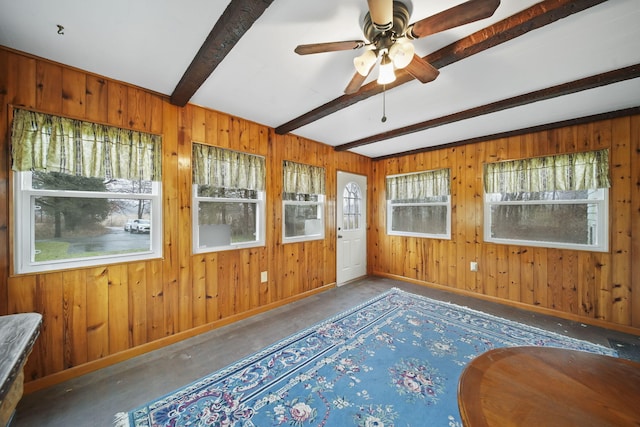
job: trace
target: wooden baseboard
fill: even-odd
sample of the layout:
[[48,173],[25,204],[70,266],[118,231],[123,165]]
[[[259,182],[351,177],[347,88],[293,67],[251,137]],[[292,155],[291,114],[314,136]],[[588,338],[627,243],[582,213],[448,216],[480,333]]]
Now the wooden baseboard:
[[455,294],[467,296],[529,311],[589,325],[633,335],[640,335],[640,328],[608,322],[603,320],[586,317],[547,308],[499,298],[437,284],[387,273],[374,271],[373,275],[419,285]]
[[334,288],[336,284],[332,283],[273,303],[272,303],[207,324],[197,327],[114,354],[37,379],[24,384],[24,395],[28,394],[98,370],[169,345],[233,323],[287,304],[325,291]]

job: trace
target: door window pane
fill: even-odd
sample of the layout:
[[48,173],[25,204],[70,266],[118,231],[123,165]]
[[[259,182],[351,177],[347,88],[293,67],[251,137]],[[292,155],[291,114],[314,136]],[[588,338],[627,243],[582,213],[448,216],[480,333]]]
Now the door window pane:
[[345,187],[343,194],[343,230],[356,230],[361,228],[362,224],[362,194],[359,186],[354,182],[349,182]]

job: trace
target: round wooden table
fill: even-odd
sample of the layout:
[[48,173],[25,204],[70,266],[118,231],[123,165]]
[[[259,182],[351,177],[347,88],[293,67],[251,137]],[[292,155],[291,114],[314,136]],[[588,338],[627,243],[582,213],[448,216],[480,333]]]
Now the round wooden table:
[[617,426],[640,426],[640,363],[618,358],[574,350],[540,347],[513,347],[495,349],[482,354],[470,362],[464,370],[459,380],[458,399],[463,425],[467,427],[548,426]]

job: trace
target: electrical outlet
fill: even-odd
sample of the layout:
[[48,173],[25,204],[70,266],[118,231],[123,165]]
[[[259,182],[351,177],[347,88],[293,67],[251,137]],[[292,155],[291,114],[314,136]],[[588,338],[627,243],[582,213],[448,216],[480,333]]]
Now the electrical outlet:
[[261,274],[261,283],[263,283],[267,282],[268,278],[268,274],[267,271],[262,271]]
[[470,271],[477,272],[478,270],[478,264],[479,263],[471,261],[473,262],[470,262]]

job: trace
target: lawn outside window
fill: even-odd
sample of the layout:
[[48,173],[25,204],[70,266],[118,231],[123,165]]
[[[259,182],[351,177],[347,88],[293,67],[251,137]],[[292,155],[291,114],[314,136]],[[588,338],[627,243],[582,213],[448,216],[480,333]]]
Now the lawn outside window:
[[485,184],[484,227],[485,241],[496,243],[608,252],[608,150],[590,152],[560,155],[486,164],[484,171]]
[[[23,110],[15,109],[12,132],[14,252],[14,272],[18,274],[100,265],[162,257],[162,217],[160,172],[161,140],[158,136]],[[133,235],[125,230],[127,223],[137,218],[150,220],[150,233],[141,235]]]

